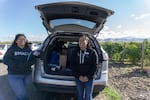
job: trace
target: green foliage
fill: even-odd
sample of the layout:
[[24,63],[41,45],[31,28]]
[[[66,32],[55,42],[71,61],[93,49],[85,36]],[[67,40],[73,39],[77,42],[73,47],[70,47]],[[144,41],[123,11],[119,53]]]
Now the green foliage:
[[116,61],[120,61],[121,60],[121,56],[120,53],[115,53],[114,55],[113,53],[112,59]]
[[107,51],[108,55],[111,55],[112,43],[113,42],[105,42],[101,43],[101,45],[102,46],[105,51],[106,49],[106,53]]
[[13,42],[0,42],[0,44],[11,44]]
[[134,64],[137,62],[139,62],[141,58],[142,51],[140,50],[142,50],[141,47],[141,43],[134,43],[132,42],[127,44],[125,54],[126,52],[126,57],[127,59],[131,59]]
[[105,90],[104,88],[103,92],[106,96],[107,98],[107,100],[121,100],[121,95],[114,89],[109,87],[105,87]]
[[150,54],[150,42],[146,41],[144,41],[145,43],[145,53],[146,55]]
[[[111,60],[115,61],[119,61],[120,62],[121,60],[130,61],[134,64],[139,63],[141,61],[142,49],[142,43],[136,42],[123,43],[123,42],[104,42],[101,44],[104,49],[105,49],[109,56]],[[145,54],[148,55],[149,55],[148,57],[150,57],[150,48],[150,44],[147,40],[146,42]]]
[[145,44],[145,66],[150,66],[150,42],[146,39],[144,40]]
[[122,57],[123,45],[123,43],[119,43],[109,42],[105,42],[101,44],[104,49],[105,51],[106,49],[106,51],[111,59],[111,60],[116,61],[120,61]]
[[122,57],[123,46],[122,43],[114,43],[113,46],[113,51],[112,49],[113,56],[112,54],[112,59],[116,61],[120,61]]

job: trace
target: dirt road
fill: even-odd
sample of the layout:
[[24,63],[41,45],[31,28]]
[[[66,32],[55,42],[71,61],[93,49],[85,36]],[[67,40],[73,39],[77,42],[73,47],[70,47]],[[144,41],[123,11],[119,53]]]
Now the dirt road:
[[109,82],[112,87],[116,88],[116,90],[118,90],[122,96],[122,100],[150,100],[150,79],[145,72],[143,72],[139,66],[132,66],[131,68],[131,65],[126,66],[124,65],[115,64],[113,65],[109,68]]

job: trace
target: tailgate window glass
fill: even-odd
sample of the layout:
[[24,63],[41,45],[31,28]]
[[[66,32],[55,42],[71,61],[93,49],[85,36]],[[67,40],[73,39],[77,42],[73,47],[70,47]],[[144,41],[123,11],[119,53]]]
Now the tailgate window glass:
[[83,26],[91,29],[97,24],[95,23],[90,21],[78,19],[71,19],[65,18],[67,19],[59,19],[51,20],[50,23],[51,26],[55,27],[60,25],[64,25],[71,24]]

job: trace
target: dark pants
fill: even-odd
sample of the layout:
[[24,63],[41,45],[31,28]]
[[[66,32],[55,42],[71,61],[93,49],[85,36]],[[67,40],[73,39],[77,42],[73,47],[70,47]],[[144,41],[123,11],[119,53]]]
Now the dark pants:
[[93,86],[93,79],[90,79],[90,80],[86,82],[82,82],[78,79],[76,78],[75,80],[76,82],[78,94],[78,100],[92,100]]
[[8,80],[11,87],[15,94],[16,98],[16,100],[29,100],[29,97],[26,90],[27,86],[29,83],[30,81],[31,83],[31,75],[8,75]]

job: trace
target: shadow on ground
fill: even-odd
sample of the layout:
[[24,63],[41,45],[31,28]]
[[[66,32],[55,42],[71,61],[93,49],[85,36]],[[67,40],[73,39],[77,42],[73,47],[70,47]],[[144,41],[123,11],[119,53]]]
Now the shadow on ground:
[[0,100],[13,100],[14,96],[14,95],[11,89],[10,88],[7,78],[7,75],[4,75],[0,76]]
[[[72,94],[66,94],[60,93],[62,94],[55,93],[51,93],[43,91],[38,90],[32,83],[32,81],[27,89],[30,97],[30,100],[76,100],[74,95]],[[13,98],[15,98],[14,94],[10,87],[7,79],[7,75],[1,75],[0,78],[0,100],[16,100]]]

